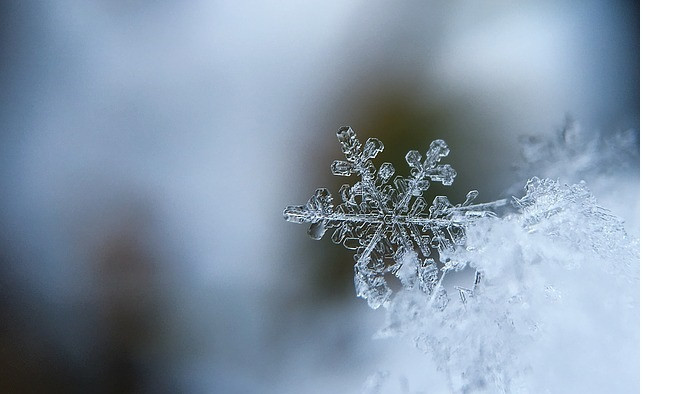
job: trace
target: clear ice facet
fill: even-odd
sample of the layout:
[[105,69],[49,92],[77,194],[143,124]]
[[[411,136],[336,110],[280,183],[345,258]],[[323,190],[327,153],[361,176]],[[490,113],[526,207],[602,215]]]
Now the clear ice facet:
[[379,177],[385,182],[393,176],[395,172],[395,170],[392,164],[387,162],[386,162],[381,165],[381,166],[379,170]]
[[423,261],[423,263],[419,266],[418,271],[419,286],[422,291],[427,294],[431,294],[436,286],[438,282],[439,271],[435,262],[433,258],[428,258]]
[[466,194],[465,202],[462,204],[465,206],[471,204],[472,201],[475,200],[478,195],[479,194],[477,190],[473,190]]
[[363,153],[365,159],[372,159],[376,157],[378,153],[383,151],[384,147],[383,143],[379,140],[375,138],[370,138],[366,141]]
[[415,150],[412,150],[407,153],[405,158],[410,167],[417,168],[421,167],[420,159],[422,158],[419,152]]
[[331,164],[331,170],[333,175],[342,176],[351,176],[353,168],[352,164],[346,161],[336,160]]

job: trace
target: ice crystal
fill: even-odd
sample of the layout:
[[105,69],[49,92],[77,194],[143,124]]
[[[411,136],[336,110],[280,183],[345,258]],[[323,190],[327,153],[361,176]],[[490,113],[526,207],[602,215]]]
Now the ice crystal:
[[424,157],[416,150],[409,151],[405,157],[411,171],[408,177],[396,176],[394,166],[386,161],[377,169],[372,161],[385,147],[377,138],[369,138],[363,145],[350,127],[341,127],[336,133],[346,160],[335,160],[330,167],[335,176],[356,176],[360,179],[352,185],[344,183],[339,190],[342,203],[335,205],[328,189],[318,188],[306,204],[289,206],[284,211],[285,220],[296,223],[310,223],[309,234],[313,239],[320,240],[327,231],[332,230],[331,240],[355,252],[355,288],[358,296],[367,299],[369,306],[376,309],[388,300],[392,292],[384,276],[387,272],[394,274],[406,288],[412,288],[417,282],[422,291],[439,300],[438,305],[442,304],[444,289],[440,284],[439,270],[431,255],[435,250],[445,264],[443,271],[450,268],[450,254],[467,242],[465,235],[466,229],[477,219],[494,215],[493,209],[505,205],[505,200],[482,204],[471,204],[478,194],[475,190],[468,193],[463,203],[454,205],[444,196],[436,196],[429,208],[423,194],[433,181],[451,186],[457,172],[448,164],[439,163],[451,152],[444,140],[432,141]]
[[[488,217],[467,229],[466,235],[473,246],[463,249],[453,258],[468,262],[477,272],[479,286],[471,289],[455,286],[461,302],[451,303],[440,310],[427,305],[425,294],[404,288],[387,305],[387,322],[379,337],[396,336],[412,340],[418,348],[430,355],[439,369],[444,372],[450,392],[463,393],[618,392],[634,391],[639,332],[637,323],[639,316],[638,291],[638,243],[628,237],[619,219],[600,207],[584,183],[566,185],[554,180],[533,178],[527,184],[525,197],[514,199],[515,211],[501,217]],[[605,365],[605,368],[590,368],[589,365]]]
[[[451,392],[472,393],[621,392],[634,391],[638,385],[639,295],[639,241],[628,236],[621,220],[599,205],[584,181],[570,184],[547,178],[531,178],[526,184],[524,197],[512,199],[512,210],[505,211],[506,200],[472,205],[477,192],[469,192],[465,202],[453,206],[445,196],[436,196],[429,208],[423,195],[432,181],[450,185],[457,174],[451,166],[440,162],[450,151],[443,140],[433,141],[424,158],[416,151],[409,151],[405,158],[411,169],[409,177],[396,176],[393,165],[384,162],[377,170],[372,161],[384,149],[381,141],[371,138],[361,145],[352,129],[344,127],[337,132],[345,160],[336,160],[330,168],[335,176],[358,176],[358,182],[340,187],[341,204],[334,205],[328,189],[318,189],[305,205],[287,207],[283,212],[287,221],[310,224],[309,235],[318,240],[331,229],[333,241],[355,251],[355,283],[358,296],[365,298],[373,309],[383,305],[387,312],[387,325],[377,333],[378,337],[396,336],[410,339],[418,348],[431,356]],[[364,388],[369,392],[378,392],[388,375],[382,371],[369,377]],[[392,273],[401,283],[401,289],[393,295],[384,276]],[[468,266],[476,271],[472,286],[460,272]],[[580,140],[569,129],[562,140],[569,146]],[[552,144],[553,157],[558,157],[560,148]],[[445,283],[454,285],[449,293]],[[457,295],[459,302],[448,302]]]

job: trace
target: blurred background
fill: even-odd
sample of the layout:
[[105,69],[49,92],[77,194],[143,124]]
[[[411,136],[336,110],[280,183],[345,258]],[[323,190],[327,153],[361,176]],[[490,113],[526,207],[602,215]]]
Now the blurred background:
[[448,160],[459,173],[453,187],[432,187],[427,195],[443,194],[458,203],[470,189],[479,189],[481,202],[516,194],[539,167],[523,165],[522,141],[548,140],[569,129],[607,141],[623,136],[625,151],[607,150],[607,160],[594,162],[584,171],[571,171],[562,160],[544,175],[586,179],[601,203],[626,220],[630,234],[639,232],[639,4],[629,1],[463,1],[421,2],[330,1],[63,1],[2,1],[0,11],[0,392],[177,392],[196,393],[357,392],[375,371],[402,371],[394,376],[426,375],[411,382],[401,377],[388,392],[425,390],[441,382],[429,360],[409,345],[371,337],[382,325],[384,312],[372,310],[353,293],[352,253],[325,240],[311,241],[304,228],[282,220],[284,206],[304,203],[318,186],[335,190],[346,181],[330,176],[329,163],[342,157],[334,133],[342,125],[352,125],[361,140],[377,136],[387,147],[377,160],[394,162],[398,174],[408,173],[403,157],[410,148],[425,152],[432,139],[443,138],[453,150]]

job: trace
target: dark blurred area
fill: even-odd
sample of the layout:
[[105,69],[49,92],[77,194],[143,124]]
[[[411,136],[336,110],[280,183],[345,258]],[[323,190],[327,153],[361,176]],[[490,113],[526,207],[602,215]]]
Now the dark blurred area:
[[[429,189],[459,202],[469,190],[479,189],[481,202],[508,196],[514,185],[526,182],[513,168],[520,159],[519,136],[555,134],[572,117],[586,130],[606,136],[625,131],[639,135],[639,4],[625,1],[442,2],[438,4],[370,1],[292,2],[77,1],[4,1],[0,7],[0,393],[41,392],[357,392],[365,377],[385,363],[406,356],[371,338],[383,318],[354,296],[351,253],[326,240],[312,242],[303,228],[284,222],[281,213],[286,204],[303,204],[318,186],[334,190],[349,180],[331,177],[329,163],[342,157],[334,135],[338,127],[350,124],[362,139],[377,137],[386,145],[376,162],[394,162],[398,175],[409,172],[403,156],[412,148],[424,152],[433,139],[443,138],[453,150],[447,160],[459,173],[453,186]],[[638,153],[621,175],[631,179],[625,191],[637,200],[612,206],[634,228],[638,223]],[[621,199],[601,186],[601,201]]]

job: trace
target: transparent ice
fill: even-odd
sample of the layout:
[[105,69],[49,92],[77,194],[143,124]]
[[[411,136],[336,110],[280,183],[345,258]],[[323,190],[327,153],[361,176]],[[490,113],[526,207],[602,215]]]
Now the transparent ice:
[[440,298],[444,290],[439,283],[441,275],[431,254],[435,249],[443,261],[448,262],[458,246],[465,246],[465,231],[477,219],[494,215],[491,209],[506,205],[505,200],[484,204],[471,204],[478,194],[475,190],[468,193],[463,203],[454,205],[444,196],[436,196],[429,208],[423,195],[432,181],[451,186],[457,172],[448,164],[439,164],[450,152],[446,142],[438,139],[431,143],[424,160],[418,151],[412,150],[406,154],[406,161],[411,168],[409,177],[395,176],[394,166],[386,161],[377,170],[372,161],[385,147],[377,138],[369,138],[363,145],[350,127],[342,127],[336,133],[346,160],[335,160],[331,166],[332,174],[339,176],[359,176],[357,183],[342,185],[339,191],[342,202],[334,207],[332,198],[327,188],[319,188],[305,205],[288,206],[284,211],[285,220],[296,223],[310,223],[309,234],[313,239],[320,240],[328,230],[333,230],[331,237],[333,242],[355,251],[355,285],[358,296],[366,299],[370,307],[376,309],[388,300],[392,292],[383,276],[387,273],[395,274],[406,288],[412,288],[417,280],[422,291]]
[[[372,161],[383,148],[381,141],[371,138],[362,146],[352,129],[344,127],[337,132],[346,160],[332,163],[334,175],[360,177],[352,186],[346,184],[340,188],[341,204],[334,206],[328,189],[318,189],[306,205],[286,207],[284,215],[289,222],[310,223],[309,234],[319,240],[327,230],[333,230],[331,240],[355,251],[355,283],[358,296],[366,298],[371,308],[386,308],[386,324],[376,337],[405,337],[432,358],[450,393],[607,393],[639,391],[639,241],[626,233],[622,220],[600,206],[584,181],[568,184],[553,179],[532,177],[525,185],[524,197],[472,205],[477,192],[469,192],[463,204],[453,205],[443,196],[436,197],[429,208],[423,196],[432,180],[449,185],[457,175],[450,165],[439,163],[450,152],[442,139],[431,143],[424,161],[416,150],[405,155],[412,173],[407,177],[394,176],[394,166],[384,162],[377,171]],[[386,371],[367,380],[367,392],[381,392],[381,383],[392,377]],[[388,273],[398,277],[402,287],[392,293],[385,278]],[[567,157],[588,157],[567,140]],[[529,152],[532,159],[553,157],[559,154]],[[594,167],[584,166],[588,174],[593,174]],[[468,277],[467,268],[474,270],[474,277]]]

